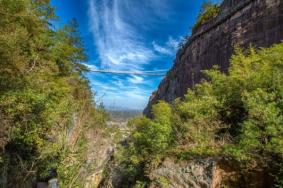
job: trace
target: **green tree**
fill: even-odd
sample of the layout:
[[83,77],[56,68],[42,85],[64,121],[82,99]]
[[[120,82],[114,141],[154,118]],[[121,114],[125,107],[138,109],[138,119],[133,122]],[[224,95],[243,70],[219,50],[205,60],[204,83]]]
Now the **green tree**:
[[151,120],[146,118],[141,118],[135,119],[132,123],[135,127],[132,136],[132,140],[134,145],[137,150],[137,154],[146,159],[147,158],[159,154],[163,153],[167,149],[171,142],[172,127],[171,126],[172,114],[170,106],[164,102],[160,102],[154,106],[152,110],[153,115],[155,119]]
[[[283,143],[283,101],[283,43],[268,48],[257,50],[253,48],[244,51],[237,47],[231,59],[231,66],[228,73],[223,73],[216,67],[210,70],[203,71],[208,79],[190,89],[183,99],[177,99],[170,107],[167,103],[162,102],[153,107],[154,119],[140,118],[133,121],[134,128],[129,143],[130,152],[126,156],[127,161],[133,161],[127,166],[141,174],[146,175],[146,171],[153,160],[149,160],[159,155],[175,157],[176,156],[182,159],[195,156],[202,157],[213,156],[234,158],[243,164],[251,163],[265,168],[267,167],[274,172],[275,180],[279,187],[282,183],[281,179],[282,175]],[[279,167],[276,167],[277,162]]]
[[2,149],[0,164],[2,173],[7,175],[7,187],[29,187],[37,180],[46,180],[49,175],[48,171],[57,170],[62,186],[78,186],[83,181],[83,177],[79,173],[85,164],[86,133],[89,128],[104,123],[104,115],[96,109],[88,82],[83,73],[88,69],[81,63],[87,60],[82,41],[79,35],[76,21],[72,21],[61,29],[56,30],[52,29],[51,21],[56,18],[53,7],[50,6],[49,0],[0,0],[0,7],[0,114],[0,145]]

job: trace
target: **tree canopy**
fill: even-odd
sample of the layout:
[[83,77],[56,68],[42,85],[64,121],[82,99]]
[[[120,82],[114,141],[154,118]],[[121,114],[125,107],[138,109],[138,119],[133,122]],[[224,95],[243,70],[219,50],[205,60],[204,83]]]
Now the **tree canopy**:
[[244,164],[249,163],[267,167],[273,169],[282,168],[273,174],[277,180],[276,186],[282,185],[283,133],[283,44],[277,44],[272,47],[258,50],[251,48],[247,51],[237,48],[231,59],[231,66],[227,74],[220,72],[218,67],[204,71],[207,79],[190,90],[183,99],[178,99],[171,105],[161,102],[153,107],[153,120],[143,117],[136,119],[129,124],[134,127],[127,149],[132,152],[125,153],[121,161],[127,168],[136,173],[136,178],[146,176],[146,172],[155,164],[157,160],[163,157],[171,157],[183,160],[195,157],[222,157],[231,158]]
[[[31,187],[31,183],[48,179],[52,171],[57,171],[62,186],[76,186],[80,182],[78,174],[85,161],[85,132],[90,127],[96,126],[104,121],[101,114],[95,107],[93,96],[87,80],[84,76],[84,72],[88,70],[81,63],[87,60],[82,41],[79,35],[77,22],[73,20],[61,28],[55,30],[51,23],[57,18],[54,13],[54,8],[50,6],[49,0],[0,0],[0,120],[1,124],[0,137],[1,155],[0,153],[1,179],[6,179],[6,187]],[[77,131],[75,135],[72,131],[73,129]]]

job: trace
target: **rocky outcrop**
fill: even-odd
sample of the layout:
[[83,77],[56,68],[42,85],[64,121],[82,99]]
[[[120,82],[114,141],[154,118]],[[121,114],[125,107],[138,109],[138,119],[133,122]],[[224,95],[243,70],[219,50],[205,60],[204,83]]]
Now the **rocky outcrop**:
[[272,187],[272,178],[269,174],[269,172],[267,169],[255,167],[249,170],[244,168],[238,163],[234,161],[222,159],[210,158],[204,159],[194,159],[180,162],[176,163],[171,159],[167,159],[160,165],[150,173],[150,178],[151,182],[149,186],[151,188],[209,188],[220,188],[224,187],[235,188],[265,188]]
[[114,145],[113,141],[111,137],[106,137],[104,133],[94,129],[88,132],[88,140],[89,140],[88,144],[87,159],[86,163],[89,169],[90,173],[87,174],[85,188],[89,188],[98,187],[98,186],[100,182],[103,178],[103,173],[104,169],[107,165],[108,161],[109,162],[114,151]]
[[[136,180],[131,177],[128,176],[128,174],[127,169],[123,168],[115,156],[117,156],[119,147],[116,148],[118,149],[114,149],[111,156],[109,161],[108,162],[104,167],[103,172],[104,176],[99,180],[101,180],[97,186],[99,188],[122,188],[133,187],[135,181]],[[127,139],[129,138],[129,134],[131,133],[127,127],[127,123],[125,122],[120,122],[110,121],[107,123],[109,127],[114,126],[118,127],[118,134],[120,135],[119,139],[113,142],[121,146],[123,146],[127,145]]]
[[246,49],[250,45],[257,47],[267,47],[275,43],[279,43],[283,38],[283,0],[224,0],[221,6],[221,11],[219,15],[208,22],[208,23],[193,31],[192,35],[182,49],[180,49],[176,56],[173,67],[167,74],[160,84],[157,91],[151,96],[148,106],[143,112],[148,115],[153,104],[160,100],[164,100],[170,102],[179,97],[183,97],[188,88],[192,88],[196,84],[200,82],[204,78],[202,71],[213,67],[213,65],[218,65],[223,72],[227,72],[229,65],[229,60],[233,52],[233,47],[237,44]]
[[135,180],[128,177],[128,175],[126,169],[125,169],[119,165],[117,161],[113,157],[112,159],[107,165],[104,170],[105,175],[98,186],[98,188],[130,188],[134,186]]

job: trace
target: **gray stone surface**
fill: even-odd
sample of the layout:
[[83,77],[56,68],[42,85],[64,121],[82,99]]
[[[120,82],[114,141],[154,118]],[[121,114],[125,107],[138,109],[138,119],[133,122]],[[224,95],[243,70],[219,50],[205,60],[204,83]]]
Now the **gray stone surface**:
[[179,161],[177,162],[171,159],[167,158],[156,168],[150,172],[150,183],[149,188],[222,188],[226,187],[233,188],[267,188],[272,187],[273,181],[269,171],[261,167],[255,167],[251,169],[244,168],[241,164],[236,161],[231,160],[227,160],[220,158],[206,158],[192,159],[184,161]]
[[187,90],[201,81],[204,77],[201,71],[212,68],[213,65],[218,65],[223,72],[227,72],[229,65],[230,65],[229,60],[233,53],[234,45],[238,44],[245,49],[251,45],[257,47],[267,47],[280,42],[283,40],[283,0],[224,0],[221,6],[221,13],[215,18],[205,25],[202,26],[193,32],[193,34],[183,48],[177,54],[173,67],[161,82],[157,90],[150,98],[148,105],[144,111],[144,114],[148,115],[150,114],[151,106],[159,100],[163,100],[170,102],[179,97],[183,97]]

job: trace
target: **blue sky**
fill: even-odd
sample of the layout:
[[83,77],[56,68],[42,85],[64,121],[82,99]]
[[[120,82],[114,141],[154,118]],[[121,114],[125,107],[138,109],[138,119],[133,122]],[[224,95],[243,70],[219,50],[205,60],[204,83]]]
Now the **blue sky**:
[[[52,5],[56,7],[56,13],[60,18],[60,23],[55,23],[61,25],[74,18],[78,21],[80,33],[85,45],[87,54],[89,57],[88,65],[92,68],[97,69],[105,69],[133,71],[154,70],[167,70],[171,68],[174,60],[178,44],[183,36],[190,34],[190,29],[193,25],[198,14],[203,0],[51,0]],[[156,90],[162,78],[163,77],[119,75],[92,73],[86,74],[89,79],[93,90],[96,94],[96,102],[103,102],[106,108],[117,109],[137,109],[141,110],[145,107],[152,92]]]

